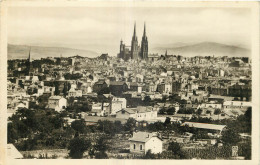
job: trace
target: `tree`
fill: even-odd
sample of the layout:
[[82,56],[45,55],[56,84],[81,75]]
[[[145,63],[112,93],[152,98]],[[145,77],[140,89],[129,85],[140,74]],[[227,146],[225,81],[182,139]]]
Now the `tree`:
[[178,144],[180,143],[174,142],[170,142],[168,147],[169,148],[167,149],[175,154],[179,153],[181,149],[180,145]]
[[95,158],[98,159],[108,159],[108,157],[106,153],[104,152],[96,152],[95,154]]
[[170,107],[169,109],[168,107],[167,114],[169,115],[173,115],[175,112],[175,108],[174,107]]
[[73,159],[81,159],[83,157],[83,153],[89,149],[91,145],[91,142],[86,140],[82,138],[77,137],[73,139],[72,139],[69,144],[68,148],[69,152],[69,156]]
[[223,143],[228,144],[237,144],[240,140],[238,132],[234,129],[230,128],[226,129],[228,130],[223,131],[222,136],[222,138],[221,138],[223,142]]
[[115,133],[120,133],[122,131],[123,127],[123,124],[122,126],[121,121],[115,121],[114,124],[115,131],[114,129]]
[[98,95],[109,94],[111,91],[109,87],[105,87],[103,88],[98,91]]
[[221,110],[217,108],[216,110],[215,108],[214,114],[217,115],[218,115],[218,120],[219,118],[219,116],[221,112]]
[[64,83],[64,87],[62,92],[64,96],[65,97],[68,93],[68,84],[66,83]]
[[80,133],[84,133],[86,129],[86,125],[83,119],[79,120],[76,120],[71,123],[71,126],[74,130],[79,132]]
[[89,77],[89,79],[93,80],[94,77],[91,75],[87,76]]
[[7,135],[8,139],[8,143],[14,143],[15,141],[16,139],[17,141],[18,136],[16,128],[15,128],[13,123],[8,123],[8,132],[7,130],[8,137]]
[[187,158],[187,156],[181,149],[181,145],[180,147],[179,143],[175,142],[170,142],[168,147],[168,151],[169,151],[179,158],[182,159]]
[[215,109],[214,113],[215,115],[219,115],[221,112],[221,110],[219,109]]
[[133,118],[129,118],[126,123],[125,125],[125,129],[126,131],[130,131],[131,135],[133,132],[136,124],[136,120]]
[[199,116],[201,115],[203,110],[199,108],[196,113],[197,113],[198,117]]
[[97,124],[97,129],[103,132],[112,136],[116,135],[115,134],[115,127],[113,122],[106,120],[102,121],[100,119]]
[[167,110],[163,107],[163,108],[160,109],[158,113],[161,114],[165,114]]
[[95,158],[98,159],[107,159],[108,157],[106,153],[106,152],[108,149],[108,147],[106,139],[104,137],[100,137],[97,141],[95,146],[94,147],[94,151],[97,151],[93,153],[95,153]]
[[208,110],[207,109],[206,114],[210,114],[211,112],[212,111]]
[[59,86],[58,82],[55,82],[54,87],[55,85],[55,89],[54,93],[55,95],[59,95],[60,93]]
[[105,153],[108,149],[108,147],[106,139],[104,137],[100,137],[97,141],[95,147],[94,145],[95,150],[101,152]]
[[166,126],[170,124],[171,124],[171,118],[167,117],[166,118],[164,124]]
[[145,96],[144,101],[143,101],[146,106],[149,106],[151,101],[151,100],[150,96]]

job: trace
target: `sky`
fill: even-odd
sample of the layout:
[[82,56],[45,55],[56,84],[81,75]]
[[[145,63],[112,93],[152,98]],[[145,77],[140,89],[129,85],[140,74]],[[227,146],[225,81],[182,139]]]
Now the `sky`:
[[64,47],[75,48],[89,50],[99,53],[108,53],[115,56],[119,51],[119,44],[121,39],[130,47],[134,24],[136,21],[136,27],[139,45],[140,44],[143,32],[144,21],[146,24],[146,32],[149,44],[149,49],[160,47],[170,47],[177,43],[188,43],[215,42],[237,46],[250,47],[251,43],[251,14],[250,9],[244,8],[200,8],[148,7],[10,7],[8,10],[8,43],[13,44],[39,46]]

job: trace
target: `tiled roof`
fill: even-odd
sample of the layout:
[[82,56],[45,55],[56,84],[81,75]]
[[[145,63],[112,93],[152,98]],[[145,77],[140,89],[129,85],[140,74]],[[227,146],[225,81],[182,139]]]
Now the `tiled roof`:
[[126,83],[122,81],[113,81],[111,82],[110,83],[110,87],[111,85],[114,86],[120,86]]
[[58,100],[62,98],[62,96],[52,96],[48,99]]
[[217,130],[222,131],[225,126],[226,128],[226,125],[221,125],[211,124],[205,123],[189,122],[184,122],[181,126],[189,125],[187,126],[192,127],[198,128],[205,129]]
[[135,133],[134,131],[133,137],[128,140],[132,141],[145,142],[146,142],[152,138],[153,137],[158,137],[156,132],[151,133],[147,132],[139,132]]

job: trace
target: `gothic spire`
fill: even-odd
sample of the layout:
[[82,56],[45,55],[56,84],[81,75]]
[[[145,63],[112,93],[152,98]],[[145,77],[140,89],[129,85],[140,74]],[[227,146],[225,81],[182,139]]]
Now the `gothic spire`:
[[144,29],[143,36],[146,36],[146,25],[144,21]]
[[28,59],[29,62],[31,62],[31,57],[30,53],[31,51],[31,47],[30,47]]
[[136,35],[136,23],[135,21],[134,28],[134,32],[133,37],[137,36]]

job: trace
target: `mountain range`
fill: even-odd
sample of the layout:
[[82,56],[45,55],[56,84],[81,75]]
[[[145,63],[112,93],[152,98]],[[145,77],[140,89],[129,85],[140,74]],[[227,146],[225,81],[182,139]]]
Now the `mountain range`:
[[60,47],[50,47],[34,46],[22,45],[18,45],[8,44],[8,59],[17,59],[28,58],[29,52],[31,48],[31,50],[30,54],[32,59],[39,59],[45,57],[60,57],[60,56],[64,57],[68,57],[72,56],[79,55],[83,57],[88,57],[93,58],[98,56],[99,54],[96,52],[88,50],[77,49]]
[[188,57],[193,56],[220,56],[239,57],[248,57],[251,55],[251,51],[248,49],[239,46],[229,45],[212,42],[203,42],[201,43],[191,44],[179,43],[172,46],[167,45],[167,47],[156,47],[151,49],[151,51],[156,52],[160,54],[164,54],[167,49],[167,54],[181,55],[184,56]]
[[[164,54],[167,49],[168,54],[181,55],[185,57],[198,56],[217,56],[240,57],[250,57],[251,53],[250,50],[239,46],[229,45],[212,42],[203,42],[201,43],[190,44],[186,43],[177,43],[170,45],[166,45],[158,47],[152,48],[148,51],[155,53]],[[68,57],[78,55],[84,57],[94,58],[100,56],[97,52],[89,50],[77,49],[61,47],[46,47],[38,46],[18,45],[8,44],[8,59],[16,59],[27,58],[29,54],[31,48],[31,55],[32,59],[39,59],[43,57]]]

